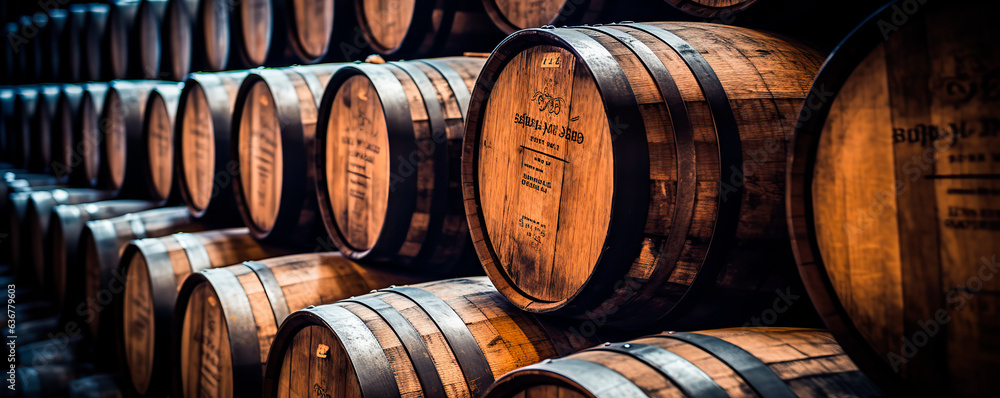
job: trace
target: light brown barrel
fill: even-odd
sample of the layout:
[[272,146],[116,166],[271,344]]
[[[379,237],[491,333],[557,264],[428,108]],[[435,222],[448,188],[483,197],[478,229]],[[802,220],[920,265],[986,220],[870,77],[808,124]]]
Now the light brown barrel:
[[475,272],[480,264],[470,258],[473,250],[462,204],[460,158],[465,117],[474,83],[486,60],[479,58],[457,57],[382,64],[355,64],[342,69],[332,78],[321,105],[318,124],[316,169],[320,210],[327,231],[341,252],[353,259],[415,267],[442,274]]
[[812,329],[782,328],[736,328],[693,332],[668,332],[620,343],[607,343],[558,359],[548,360],[510,372],[498,380],[484,396],[490,398],[513,397],[614,397],[629,398],[652,397],[784,397],[837,396],[876,397],[885,395],[848,357],[828,332]]
[[467,51],[489,52],[504,36],[491,22],[480,1],[448,1],[428,2],[416,0],[398,0],[372,1],[354,0],[359,27],[373,49],[378,53],[396,58],[411,58],[441,55],[458,54]]
[[245,224],[258,239],[285,242],[293,244],[311,246],[323,229],[318,216],[314,166],[314,151],[318,104],[331,75],[346,64],[325,64],[313,66],[255,70],[244,80],[238,93],[232,121],[231,157],[238,166],[234,186],[238,207]]
[[896,394],[962,396],[993,396],[1000,383],[988,370],[1000,365],[1000,346],[995,345],[997,309],[1000,304],[1000,264],[996,253],[1000,239],[1000,107],[995,90],[1000,57],[992,40],[1000,31],[991,21],[997,12],[982,12],[989,2],[971,3],[898,1],[884,7],[847,38],[823,67],[800,115],[789,172],[788,219],[800,272],[821,316],[853,360],[887,388],[909,387]]
[[155,197],[152,192],[148,173],[144,172],[146,168],[149,148],[142,136],[144,122],[146,118],[147,102],[152,91],[162,86],[170,92],[176,92],[178,83],[145,80],[127,81],[118,80],[111,83],[107,93],[101,115],[104,134],[101,144],[100,186],[113,191],[126,198],[146,198]]
[[51,273],[51,287],[57,308],[72,311],[68,306],[78,304],[83,299],[82,284],[85,274],[79,244],[81,235],[87,221],[117,217],[129,213],[143,211],[156,207],[156,202],[137,200],[112,200],[72,205],[59,205],[52,208],[49,224],[46,246],[51,256],[45,271]]
[[56,115],[56,110],[61,92],[61,86],[47,84],[39,86],[36,109],[29,122],[30,130],[31,152],[29,156],[29,169],[44,172],[49,172],[51,168],[53,122]]
[[75,129],[75,152],[79,157],[79,163],[74,167],[70,177],[70,183],[85,187],[97,187],[100,181],[101,150],[100,146],[104,130],[108,125],[103,124],[101,116],[110,85],[106,83],[88,83],[84,85],[85,89],[77,118],[79,124]]
[[347,397],[426,396],[480,397],[495,379],[510,371],[549,358],[568,354],[597,343],[599,337],[593,334],[584,335],[560,321],[523,312],[510,305],[485,277],[432,282],[402,287],[392,287],[330,305],[312,307],[295,312],[282,325],[271,347],[264,378],[263,397],[284,397],[300,394]]
[[231,185],[238,174],[236,169],[239,165],[231,159],[232,116],[239,88],[246,76],[246,71],[216,73],[194,73],[189,75],[180,98],[177,114],[177,178],[182,198],[196,218],[214,219],[222,223],[241,222]]
[[166,79],[165,73],[161,73],[162,49],[162,28],[168,4],[168,0],[143,0],[140,7],[136,23],[136,38],[139,44],[139,51],[137,55],[139,59],[140,68],[138,77],[145,79]]
[[150,198],[155,201],[176,203],[179,196],[177,189],[177,181],[175,177],[174,154],[174,124],[183,83],[175,85],[160,85],[150,92],[146,105],[141,134],[146,150],[146,157],[143,164]]
[[198,67],[193,63],[194,49],[194,28],[200,0],[170,0],[167,6],[161,31],[161,70],[168,80],[182,81],[186,79],[193,66]]
[[396,283],[408,283],[419,281],[418,277],[385,269],[364,268],[336,253],[315,253],[288,256],[203,271],[190,275],[184,283],[178,296],[174,321],[172,369],[176,396],[192,397],[204,394],[223,397],[259,397],[261,378],[269,349],[280,324],[292,312],[307,306],[329,303]]
[[53,275],[50,268],[52,252],[47,245],[47,239],[52,211],[55,206],[65,204],[80,204],[112,199],[114,195],[110,191],[85,188],[72,188],[33,192],[29,196],[25,224],[25,237],[27,241],[22,243],[27,244],[26,257],[21,258],[21,266],[33,268],[38,284],[47,289],[53,286]]
[[75,138],[80,135],[75,131],[80,125],[77,119],[84,94],[84,86],[79,84],[64,84],[62,88],[52,123],[51,138],[51,173],[62,183],[69,183],[74,170],[82,160],[81,154],[77,152]]
[[141,43],[139,42],[136,27],[140,6],[143,0],[117,0],[110,3],[107,30],[108,52],[107,54],[111,79],[121,79],[137,77],[141,70],[140,58],[139,56]]
[[235,38],[245,64],[249,66],[268,65],[281,65],[295,62],[316,63],[325,56],[332,40],[347,38],[351,27],[355,26],[353,2],[347,1],[319,0],[294,0],[290,1],[250,0],[239,3],[234,21]]
[[78,306],[76,313],[88,327],[83,327],[85,334],[98,341],[97,345],[104,349],[113,350],[115,334],[113,326],[114,306],[122,305],[113,300],[114,296],[121,293],[125,287],[125,280],[118,270],[121,253],[126,244],[134,239],[155,238],[181,232],[194,232],[206,230],[207,227],[196,222],[184,207],[167,207],[128,214],[110,219],[88,222],[81,237],[80,243],[85,272],[84,285],[84,298]]
[[135,240],[124,249],[120,270],[126,281],[126,288],[121,298],[124,303],[123,311],[116,327],[121,330],[123,349],[120,363],[127,373],[132,388],[140,395],[169,389],[170,353],[170,337],[177,294],[188,275],[207,269],[291,254],[288,250],[262,244],[253,239],[246,227],[193,233],[181,233],[160,238]]
[[800,291],[783,219],[783,197],[786,150],[795,117],[823,57],[802,45],[748,29],[701,23],[649,23],[522,31],[509,37],[493,54],[482,72],[471,102],[463,156],[463,187],[473,240],[488,275],[506,297],[523,310],[581,318],[607,314],[609,324],[634,326],[668,320],[692,327],[740,322],[770,306],[777,288]]
[[108,46],[107,35],[108,18],[110,13],[110,6],[106,4],[90,4],[88,10],[84,27],[82,32],[80,53],[83,71],[80,79],[92,81],[98,81],[103,80],[110,76],[110,65],[107,61]]

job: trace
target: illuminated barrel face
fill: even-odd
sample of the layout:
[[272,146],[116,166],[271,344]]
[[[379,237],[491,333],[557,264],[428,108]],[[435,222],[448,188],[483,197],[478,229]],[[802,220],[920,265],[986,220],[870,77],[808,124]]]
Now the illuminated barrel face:
[[184,176],[184,188],[187,194],[188,204],[198,212],[203,211],[208,207],[212,199],[214,185],[213,180],[216,160],[215,155],[216,151],[214,138],[215,134],[211,111],[205,92],[200,84],[192,84],[182,111],[183,119],[178,121],[181,125],[180,129],[182,147],[180,171]]
[[242,197],[254,229],[269,231],[275,224],[281,203],[283,164],[281,130],[271,90],[263,80],[256,81],[248,92],[242,113],[239,134],[239,160]]
[[171,116],[168,111],[167,105],[161,95],[151,95],[146,124],[147,129],[146,134],[151,187],[157,199],[165,199],[170,196],[173,183],[173,162],[174,158],[173,145],[173,132]]

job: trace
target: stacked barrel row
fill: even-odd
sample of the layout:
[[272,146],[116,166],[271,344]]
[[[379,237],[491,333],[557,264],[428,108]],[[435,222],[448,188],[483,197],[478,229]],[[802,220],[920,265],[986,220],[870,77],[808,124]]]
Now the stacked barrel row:
[[[121,0],[87,3],[63,1],[18,7],[3,22],[5,42],[3,83],[72,82],[135,78],[183,81],[189,71],[215,71],[253,67],[356,60],[373,51],[394,59],[461,54],[468,51],[489,52],[504,36],[520,29],[554,25],[596,24],[624,20],[704,19],[730,24],[738,18],[745,25],[800,33],[833,44],[872,5],[848,4],[835,7],[813,0],[797,6],[781,0],[706,1],[648,0],[621,2],[561,0],[534,1],[512,0],[444,0],[433,2],[414,0],[371,1],[298,0],[290,1],[260,0]],[[825,16],[822,20],[804,24],[798,15]]]

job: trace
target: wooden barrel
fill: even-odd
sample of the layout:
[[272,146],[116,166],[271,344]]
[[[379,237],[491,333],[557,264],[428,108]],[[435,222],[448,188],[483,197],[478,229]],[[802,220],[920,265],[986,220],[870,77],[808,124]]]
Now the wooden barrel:
[[32,153],[31,142],[31,118],[37,110],[39,91],[38,86],[20,86],[17,91],[14,104],[13,139],[13,156],[12,161],[15,167],[27,169],[31,160],[30,154]]
[[63,65],[65,81],[72,82],[78,82],[84,80],[84,71],[83,52],[87,16],[90,10],[90,4],[72,4],[67,8],[69,15],[66,29],[60,41],[67,44],[62,47],[65,60]]
[[162,28],[168,4],[168,0],[142,0],[136,26],[136,37],[139,43],[139,50],[138,55],[140,64],[139,77],[146,79],[162,79],[166,77],[164,73],[161,73],[162,45]]
[[107,93],[101,115],[104,131],[101,147],[100,186],[118,193],[123,197],[136,198],[152,198],[148,174],[143,172],[148,154],[148,148],[142,135],[148,99],[152,91],[161,86],[171,87],[164,89],[176,90],[177,83],[142,80],[138,81],[115,81],[111,83]]
[[77,140],[73,139],[79,135],[76,130],[80,125],[78,118],[84,94],[84,86],[80,84],[63,84],[51,126],[51,157],[50,164],[51,172],[60,183],[69,183],[74,170],[82,160],[81,154],[76,151]]
[[47,174],[38,174],[15,172],[2,172],[0,178],[0,210],[6,209],[9,203],[9,195],[18,192],[29,192],[35,189],[45,188],[47,186],[56,186],[58,182],[55,177]]
[[331,76],[346,64],[326,64],[313,66],[255,70],[245,78],[238,93],[232,119],[231,157],[237,166],[237,175],[233,180],[238,207],[245,224],[258,239],[312,246],[322,230],[317,207],[313,162],[318,103]]
[[66,44],[62,41],[68,24],[69,15],[67,11],[62,9],[53,9],[48,11],[48,20],[47,28],[40,34],[45,60],[42,73],[44,80],[51,82],[61,82],[65,81],[64,64],[66,60],[64,55]]
[[10,263],[15,266],[15,274],[22,280],[30,280],[35,276],[26,267],[22,267],[22,253],[24,253],[22,241],[24,233],[28,200],[30,196],[30,192],[16,192],[10,194],[8,200],[8,205],[6,209],[6,219],[8,223],[6,229],[9,233],[9,245]]
[[113,304],[113,297],[124,290],[125,280],[117,270],[122,250],[126,244],[134,239],[155,238],[181,232],[195,232],[207,229],[204,225],[197,223],[184,207],[167,207],[128,214],[110,219],[91,221],[87,222],[80,242],[86,275],[84,279],[84,298],[76,312],[88,326],[83,328],[88,336],[97,340],[99,346],[110,350],[114,350],[112,318],[114,311],[103,311]]
[[243,64],[250,68],[265,65],[278,66],[291,64],[297,58],[289,42],[290,27],[286,20],[289,16],[290,2],[309,2],[310,6],[320,8],[316,10],[311,10],[304,16],[306,27],[314,25],[322,26],[333,14],[324,5],[329,1],[301,0],[283,1],[261,0],[245,0],[235,4],[232,16],[233,20],[232,29],[233,44],[238,50]]
[[181,91],[183,84],[159,85],[150,93],[146,104],[141,135],[146,147],[143,169],[150,197],[155,201],[176,203],[178,195],[177,190],[177,181],[174,175],[174,123]]
[[27,257],[21,259],[21,266],[33,268],[40,286],[50,289],[53,284],[51,270],[46,267],[50,263],[52,253],[46,245],[52,210],[55,206],[65,204],[79,204],[111,199],[115,196],[109,191],[84,188],[74,188],[70,189],[58,189],[47,191],[30,192],[25,222],[25,237],[30,250],[26,251]]
[[170,0],[167,6],[161,31],[161,70],[168,80],[184,81],[192,69],[193,64],[194,38],[195,34],[194,27],[200,1],[196,0]]
[[465,57],[389,63],[380,65],[356,64],[342,69],[333,77],[320,107],[317,135],[317,157],[315,161],[320,211],[327,231],[340,252],[353,259],[413,266],[439,273],[468,273],[479,269],[478,261],[470,260],[473,253],[464,211],[460,183],[461,151],[465,117],[472,89],[485,60]]
[[957,396],[991,396],[1000,385],[1000,381],[986,374],[1000,359],[1000,347],[996,346],[995,309],[1000,303],[996,241],[1000,241],[1000,214],[996,211],[1000,189],[1000,106],[994,91],[1000,56],[988,38],[997,33],[999,27],[988,22],[997,13],[980,11],[990,3],[963,4],[935,1],[920,5],[901,0],[885,6],[846,39],[821,70],[799,119],[789,172],[788,221],[801,274],[822,318],[854,360],[885,387],[907,385],[910,393]]
[[26,344],[19,347],[16,351],[16,362],[21,366],[37,366],[45,364],[60,364],[71,363],[84,356],[87,347],[83,339],[79,336],[75,336],[67,339],[52,339]]
[[124,396],[121,390],[121,376],[114,374],[99,374],[85,377],[74,380],[70,383],[69,388],[68,398],[120,398]]
[[58,101],[62,91],[60,85],[41,85],[39,88],[36,109],[29,123],[30,129],[31,152],[29,156],[29,169],[44,172],[50,171],[52,156],[52,134]]
[[80,50],[83,70],[82,79],[94,81],[103,80],[110,76],[110,66],[106,59],[108,51],[107,34],[108,19],[110,12],[110,6],[106,4],[95,4],[89,5],[82,38],[82,46]]
[[235,228],[189,234],[185,233],[172,235],[156,239],[134,240],[125,249],[121,261],[120,271],[127,282],[122,298],[124,305],[122,316],[117,319],[122,324],[114,326],[122,332],[122,367],[127,369],[132,388],[141,396],[153,391],[163,391],[169,387],[169,376],[170,336],[177,293],[188,275],[205,269],[227,266],[249,260],[258,260],[291,254],[288,250],[263,245],[251,237],[247,228]]
[[52,260],[46,266],[46,272],[51,274],[52,283],[50,287],[53,291],[57,308],[72,311],[76,308],[64,308],[70,305],[77,305],[83,299],[82,284],[78,282],[85,279],[84,265],[80,255],[80,238],[87,221],[111,218],[155,208],[157,203],[152,201],[134,200],[112,200],[99,202],[71,205],[61,205],[53,207],[50,219],[46,244]]
[[195,217],[201,219],[214,219],[221,223],[231,224],[241,221],[231,185],[238,174],[238,164],[232,161],[231,155],[232,117],[239,88],[246,76],[246,71],[220,73],[194,73],[189,76],[184,86],[177,112],[177,135],[176,142],[180,152],[177,158],[178,181],[182,198]]
[[413,58],[429,56],[459,54],[466,51],[489,52],[503,37],[503,33],[492,24],[480,1],[445,0],[433,2],[414,0],[400,0],[372,1],[354,0],[358,23],[362,32],[372,48],[378,53],[396,58]]
[[694,332],[667,332],[622,343],[607,343],[558,359],[551,359],[507,373],[488,390],[483,397],[620,397],[624,398],[689,396],[694,397],[774,397],[853,396],[877,397],[885,395],[847,356],[828,332],[812,329],[780,328],[735,328]]
[[313,304],[329,303],[395,283],[408,283],[418,280],[413,276],[372,268],[363,268],[336,253],[315,253],[280,257],[194,273],[186,279],[178,295],[173,328],[173,371],[175,395],[192,397],[205,393],[214,396],[250,397],[259,396],[261,376],[271,343],[281,323],[289,313]]
[[692,327],[740,322],[770,307],[777,290],[799,289],[782,216],[786,146],[794,117],[823,58],[805,46],[743,28],[694,23],[651,23],[522,31],[507,38],[486,63],[471,101],[463,155],[463,191],[473,242],[488,274],[506,298],[527,311],[583,318],[606,313],[608,324],[631,327],[663,321],[685,322]]
[[234,9],[234,4],[229,0],[199,0],[199,5],[195,8],[197,12],[194,21],[194,51],[195,55],[194,62],[202,67],[204,71],[220,71],[235,68],[240,62],[237,48],[232,38],[231,27]]
[[106,83],[88,83],[84,85],[85,89],[78,115],[79,126],[74,129],[77,135],[74,139],[76,143],[76,151],[80,157],[79,167],[74,167],[70,180],[72,184],[87,187],[95,187],[99,185],[100,179],[100,170],[102,162],[101,145],[102,133],[107,127],[102,118],[105,102],[110,85]]
[[[406,287],[392,287],[342,301],[336,304],[313,307],[295,312],[282,324],[271,347],[264,376],[263,397],[277,397],[288,391],[316,393],[321,396],[412,396],[480,396],[494,380],[509,371],[553,357],[565,355],[598,343],[599,336],[576,333],[559,321],[519,311],[508,303],[485,277],[430,282]],[[239,384],[233,388],[247,388]]]
[[142,0],[117,0],[110,3],[107,32],[108,48],[108,59],[111,79],[122,79],[135,77],[141,73],[141,66],[139,54],[141,45],[136,28],[139,10]]

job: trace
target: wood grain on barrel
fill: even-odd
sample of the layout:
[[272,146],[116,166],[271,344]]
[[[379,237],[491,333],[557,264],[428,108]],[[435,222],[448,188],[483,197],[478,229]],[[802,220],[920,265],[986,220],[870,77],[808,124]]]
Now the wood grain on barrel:
[[[387,270],[365,269],[336,253],[294,255],[263,260],[256,263],[266,267],[261,272],[243,264],[205,271],[191,276],[184,283],[177,303],[179,316],[174,326],[176,333],[175,341],[180,350],[175,356],[176,382],[186,396],[254,396],[260,394],[259,381],[273,339],[281,322],[291,310],[322,303],[329,303],[394,283],[410,283],[420,278]],[[279,296],[284,303],[274,302]]]
[[1000,349],[992,342],[997,326],[998,286],[996,251],[1000,235],[997,201],[1000,189],[1000,141],[997,98],[992,88],[1000,67],[1000,56],[987,38],[998,33],[996,25],[984,23],[992,17],[975,12],[976,7],[939,2],[925,5],[886,40],[881,22],[894,16],[903,3],[884,8],[850,37],[822,71],[814,87],[825,90],[822,104],[800,120],[794,160],[790,169],[789,221],[803,277],[826,322],[854,359],[886,383],[899,385],[900,378],[916,392],[945,395],[988,396],[1000,385],[986,374],[1000,363]]
[[697,17],[706,18],[710,18],[735,13],[747,8],[761,1],[762,0],[664,0],[669,4],[684,12]]
[[294,0],[288,2],[291,9],[288,26],[294,34],[294,43],[302,54],[300,56],[306,61],[316,60],[325,55],[331,42],[331,34],[334,28],[335,8],[336,0]]
[[487,0],[487,2],[492,2],[500,13],[514,26],[522,28],[526,28],[539,27],[550,24],[557,17],[567,1],[537,0]]
[[431,268],[443,274],[468,272],[470,268],[462,266],[469,248],[464,214],[460,207],[459,155],[469,92],[484,63],[480,58],[456,57],[375,65],[360,65],[344,69],[334,78],[322,104],[319,136],[321,151],[317,160],[320,190],[320,209],[328,232],[342,253],[358,260]]
[[212,74],[192,74],[186,82],[177,116],[179,127],[178,145],[180,153],[178,175],[182,196],[196,217],[213,217],[228,220],[238,217],[233,192],[230,186],[236,174],[233,170],[236,166],[230,160],[231,117],[240,85],[246,76],[246,72],[232,72]]
[[100,143],[101,139],[101,129],[107,127],[101,125],[101,117],[109,85],[97,83],[85,84],[86,91],[82,100],[79,117],[80,123],[78,130],[79,136],[77,146],[81,160],[79,171],[73,178],[74,183],[84,186],[95,186],[99,183],[101,159]]
[[[740,328],[681,333],[670,332],[641,338],[622,344],[604,344],[566,357],[519,369],[506,375],[495,384],[485,396],[490,397],[538,397],[547,396],[570,397],[637,396],[661,397],[702,396],[884,396],[881,392],[851,361],[828,332],[811,329],[779,328]],[[746,357],[739,365],[731,358]]]
[[417,2],[409,0],[377,0],[373,1],[360,1],[358,8],[360,22],[370,34],[369,38],[375,38],[375,45],[385,48],[391,49],[399,47],[402,43],[409,29],[414,15]]
[[139,76],[145,79],[162,79],[166,77],[161,71],[163,32],[162,28],[168,4],[168,0],[143,0],[136,20],[136,38],[139,44],[139,50],[138,54],[140,70]]
[[143,135],[146,146],[147,163],[145,165],[150,194],[156,200],[166,201],[174,195],[175,180],[174,173],[174,124],[182,87],[178,85],[162,85],[151,91],[147,104],[146,117],[143,123]]
[[359,251],[371,249],[381,230],[385,216],[389,189],[389,144],[384,112],[377,92],[369,79],[360,74],[350,78],[339,87],[338,95],[331,110],[325,149],[330,157],[325,166],[327,175],[331,176],[327,185],[332,208],[338,227],[345,237],[348,245]]
[[79,139],[82,135],[76,130],[81,127],[78,117],[84,93],[84,85],[67,84],[62,87],[62,93],[58,102],[52,133],[52,173],[62,182],[69,182],[72,174],[83,160],[79,151]]
[[[823,58],[805,46],[747,29],[696,23],[647,23],[561,29],[526,30],[511,36],[494,52],[473,95],[465,143],[463,181],[469,223],[479,256],[498,289],[525,310],[581,317],[608,302],[617,303],[612,322],[648,323],[670,314],[694,286],[718,289],[746,297],[769,295],[760,283],[773,277],[794,285],[796,278],[787,254],[782,209],[786,142],[790,139],[792,123]],[[697,310],[701,313],[685,320],[716,319],[711,310]],[[708,306],[711,300],[698,300],[688,303]],[[727,316],[741,312],[729,307]]]
[[162,59],[162,68],[170,80],[183,81],[192,70],[194,56],[194,38],[198,35],[194,32],[196,20],[198,16],[199,0],[170,0],[165,13],[162,31],[161,55]]
[[[514,369],[594,344],[599,337],[567,339],[570,333],[556,320],[542,318],[517,310],[506,301],[485,278],[467,278],[425,283],[403,288],[413,290],[417,293],[390,288],[330,305],[298,311],[287,320],[275,340],[265,373],[264,397],[296,397],[316,394],[349,397],[394,395],[405,396],[480,396],[491,381]],[[374,386],[373,379],[384,384]]]
[[281,198],[283,167],[284,163],[281,134],[276,107],[272,100],[273,94],[265,82],[258,82],[250,91],[242,116],[239,150],[242,155],[240,159],[240,175],[245,192],[243,196],[250,211],[251,221],[257,229],[267,230],[273,227],[279,209]]
[[[242,47],[242,52],[249,67],[264,65],[268,55],[273,35],[286,35],[288,32],[277,32],[273,31],[274,6],[271,0],[247,0],[240,3],[238,8],[240,21],[239,26],[239,41]],[[283,3],[277,7],[286,7]]]
[[183,233],[155,239],[136,240],[124,249],[121,271],[126,274],[127,282],[124,294],[123,339],[125,359],[133,387],[141,394],[167,388],[169,359],[168,344],[177,293],[188,274],[205,269],[225,266],[248,260],[257,260],[290,254],[288,250],[262,244],[253,239],[245,227],[187,234]]
[[196,20],[196,32],[201,29],[203,33],[195,34],[196,48],[201,52],[200,56],[204,58],[204,67],[206,71],[218,71],[225,70],[230,63],[236,63],[230,56],[234,44],[231,37],[231,6],[228,0],[202,0],[199,9],[199,16]]

